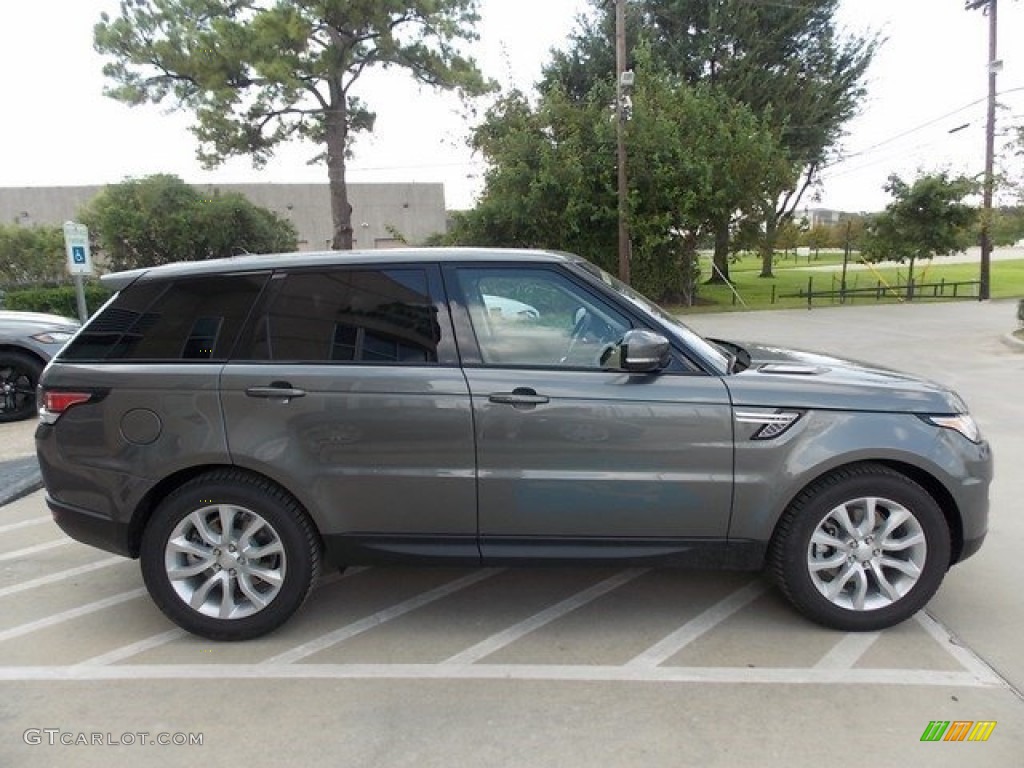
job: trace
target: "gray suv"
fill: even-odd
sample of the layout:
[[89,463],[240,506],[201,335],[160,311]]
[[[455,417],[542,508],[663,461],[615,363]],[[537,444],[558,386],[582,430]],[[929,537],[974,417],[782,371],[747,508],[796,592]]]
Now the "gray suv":
[[909,618],[932,597],[950,566],[975,553],[986,535],[992,456],[960,397],[937,384],[833,357],[704,339],[612,276],[571,254],[513,250],[412,249],[395,251],[273,255],[170,265],[106,276],[117,293],[62,350],[42,375],[37,450],[53,516],[70,537],[141,561],[144,580],[155,602],[177,625],[212,639],[252,638],[278,627],[302,604],[323,565],[426,562],[464,565],[594,561],[770,571],[795,608],[818,623],[846,630],[877,630]]

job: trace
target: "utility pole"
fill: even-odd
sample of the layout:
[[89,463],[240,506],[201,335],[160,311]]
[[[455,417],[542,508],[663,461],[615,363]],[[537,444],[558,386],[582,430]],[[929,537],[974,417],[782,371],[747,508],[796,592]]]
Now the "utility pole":
[[996,108],[996,78],[1002,64],[997,58],[997,0],[967,0],[965,7],[968,11],[983,8],[989,17],[988,86],[985,169],[981,226],[981,255],[979,285],[979,300],[986,300],[990,298],[991,253],[992,249],[991,232],[994,178],[994,147]]
[[840,303],[844,305],[846,300],[847,280],[847,273],[849,260],[851,252],[851,242],[852,220],[848,220],[847,222],[841,282],[840,295]]
[[628,207],[627,155],[625,140],[625,91],[624,76],[626,69],[625,0],[615,0],[616,102],[618,217],[618,266],[619,278],[626,283],[630,283],[630,239],[627,221]]

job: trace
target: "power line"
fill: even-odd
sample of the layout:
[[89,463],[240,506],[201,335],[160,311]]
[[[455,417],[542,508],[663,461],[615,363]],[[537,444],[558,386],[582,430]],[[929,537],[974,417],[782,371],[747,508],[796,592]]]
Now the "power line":
[[[822,169],[841,164],[857,157],[865,155],[905,137],[913,134],[932,126],[986,101],[988,97],[981,97],[945,114],[941,115],[926,122],[857,151],[848,154],[830,163],[823,165]],[[1000,96],[1024,90],[1024,86],[1020,86],[1002,91],[997,95]]]

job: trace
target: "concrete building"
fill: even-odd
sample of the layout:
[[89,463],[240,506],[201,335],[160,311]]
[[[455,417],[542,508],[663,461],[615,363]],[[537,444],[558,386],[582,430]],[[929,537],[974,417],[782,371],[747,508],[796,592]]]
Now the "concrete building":
[[804,210],[804,217],[809,227],[834,225],[855,217],[865,215],[862,213],[856,213],[823,208],[809,208]]
[[[446,231],[446,218],[443,183],[364,183],[348,185],[354,231],[355,247],[369,249],[394,247],[406,243],[413,245],[421,244],[428,236]],[[201,192],[211,194],[240,192],[255,204],[269,209],[292,221],[298,232],[300,250],[322,250],[330,246],[332,231],[328,184],[232,184],[192,185]],[[0,222],[24,225],[60,225],[76,218],[79,209],[101,190],[103,186],[78,186],[74,187],[18,187],[0,188]]]

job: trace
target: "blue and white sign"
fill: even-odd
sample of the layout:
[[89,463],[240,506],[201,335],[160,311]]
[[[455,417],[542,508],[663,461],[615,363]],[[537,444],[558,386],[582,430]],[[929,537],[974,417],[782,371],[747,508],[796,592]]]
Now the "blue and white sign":
[[69,272],[73,275],[90,275],[94,273],[89,246],[88,229],[84,225],[68,221],[63,226]]

